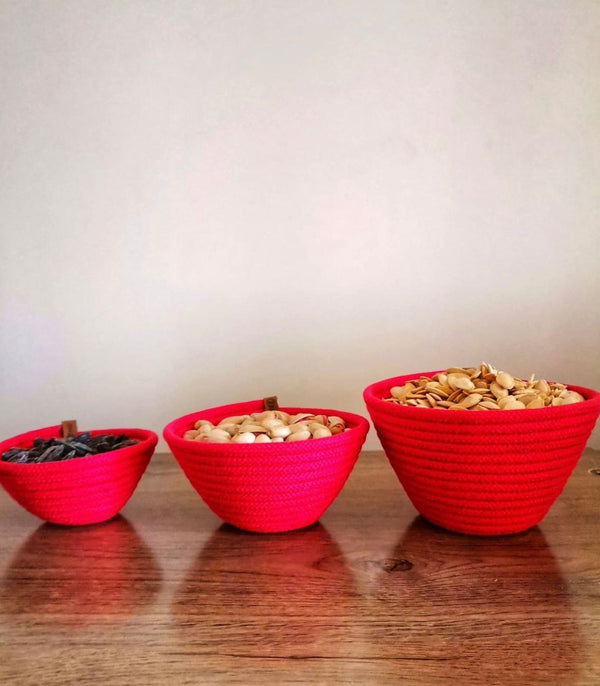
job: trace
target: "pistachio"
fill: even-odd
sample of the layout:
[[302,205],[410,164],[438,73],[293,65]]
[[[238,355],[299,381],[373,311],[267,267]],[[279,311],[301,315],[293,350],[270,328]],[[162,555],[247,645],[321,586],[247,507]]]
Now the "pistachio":
[[281,425],[281,426],[270,429],[268,434],[272,439],[279,438],[284,439],[291,434],[291,428],[285,425]]
[[228,432],[222,429],[214,428],[206,435],[210,442],[217,442],[219,443],[231,441],[231,437]]
[[230,436],[234,436],[238,431],[238,425],[234,423],[230,422],[220,422],[216,428],[227,431]]
[[309,421],[303,421],[295,423],[289,425],[289,429],[290,433],[296,433],[304,431],[309,431]]
[[268,430],[262,425],[257,423],[245,422],[239,426],[239,432],[263,433],[267,433]]
[[[231,438],[231,442],[236,443],[245,443],[247,444],[256,442],[256,437],[254,433],[248,432],[242,432],[235,435]],[[264,435],[263,433],[258,435]]]
[[314,439],[324,438],[332,436],[331,431],[326,427],[321,425],[314,429],[311,433]]
[[335,424],[328,427],[332,435],[336,435],[344,432],[346,429],[344,424]]
[[299,413],[289,418],[289,423],[292,424],[296,424],[307,420],[308,419],[312,419],[314,415],[313,415],[309,413]]
[[268,430],[266,431],[270,431],[278,427],[284,426],[283,420],[275,418],[267,419],[262,421],[262,426]]
[[311,433],[307,428],[302,430],[293,432],[285,439],[287,443],[288,442],[306,440],[311,438]]

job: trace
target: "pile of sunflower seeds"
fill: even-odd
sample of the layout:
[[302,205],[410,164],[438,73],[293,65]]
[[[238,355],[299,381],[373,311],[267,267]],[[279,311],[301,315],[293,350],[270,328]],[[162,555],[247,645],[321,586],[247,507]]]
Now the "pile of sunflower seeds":
[[406,406],[455,410],[474,410],[479,411],[492,410],[533,409],[577,403],[585,400],[582,395],[563,384],[537,379],[533,374],[526,380],[516,378],[506,372],[496,370],[492,365],[482,362],[479,367],[451,367],[431,377],[422,376],[401,386],[395,386],[390,389],[390,396],[383,400]]
[[5,451],[2,455],[2,461],[16,463],[40,463],[69,460],[75,458],[102,453],[130,446],[140,442],[123,435],[106,434],[91,436],[90,432],[83,432],[74,437],[45,439],[39,438],[34,439],[32,448],[26,449],[15,447]]

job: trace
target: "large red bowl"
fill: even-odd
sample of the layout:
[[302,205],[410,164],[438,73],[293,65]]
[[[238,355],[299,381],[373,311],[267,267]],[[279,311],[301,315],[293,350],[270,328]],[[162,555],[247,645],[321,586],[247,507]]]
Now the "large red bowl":
[[[32,514],[48,522],[66,525],[80,525],[97,523],[110,519],[118,513],[132,495],[150,460],[157,444],[158,436],[153,432],[142,429],[114,429],[91,430],[92,436],[102,434],[124,434],[129,438],[139,440],[137,444],[104,453],[55,462],[22,464],[0,461],[0,483],[13,499]],[[15,436],[0,443],[0,454],[12,447],[32,448],[34,438],[60,438],[61,425],[36,430]]]
[[424,376],[430,377],[439,372],[425,372],[391,378],[374,383],[364,390],[363,397],[382,446],[400,482],[416,509],[430,522],[456,532],[483,535],[496,535],[520,532],[540,522],[563,489],[585,446],[600,412],[600,393],[590,389],[569,385],[587,399],[581,403],[536,409],[480,412],[457,412],[399,405],[382,399],[390,396],[390,388]]
[[193,487],[212,511],[225,522],[244,530],[263,533],[288,531],[308,526],[318,520],[339,494],[355,464],[369,428],[367,420],[361,416],[335,410],[285,407],[280,409],[290,413],[304,412],[339,416],[345,420],[348,430],[337,435],[325,438],[291,442],[259,444],[218,444],[192,441],[181,438],[200,419],[207,419],[214,423],[229,416],[253,413],[263,411],[263,401],[257,400],[207,409],[174,420],[165,427],[163,435],[173,454]]

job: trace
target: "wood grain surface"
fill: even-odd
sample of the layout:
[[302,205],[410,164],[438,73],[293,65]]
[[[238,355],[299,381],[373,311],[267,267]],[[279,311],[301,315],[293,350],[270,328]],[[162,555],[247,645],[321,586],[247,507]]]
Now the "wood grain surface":
[[600,477],[588,470],[600,467],[600,453],[587,450],[554,507],[539,526],[516,536],[481,538],[453,534],[431,526],[414,511],[381,452],[363,452],[342,493],[317,524],[302,531],[272,535],[246,534],[221,523],[197,496],[170,455],[155,455],[135,494],[119,516],[104,524],[73,529],[41,523],[0,491],[0,683],[21,685],[108,684],[448,684],[600,684]]

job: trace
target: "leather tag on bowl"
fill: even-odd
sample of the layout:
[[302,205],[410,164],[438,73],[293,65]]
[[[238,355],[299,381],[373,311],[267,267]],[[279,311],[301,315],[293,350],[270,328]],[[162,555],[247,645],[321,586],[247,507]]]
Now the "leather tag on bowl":
[[279,408],[277,396],[271,396],[263,398],[263,406],[265,411],[278,410]]
[[61,434],[63,438],[71,438],[76,437],[78,432],[77,429],[77,420],[65,420],[61,422]]

